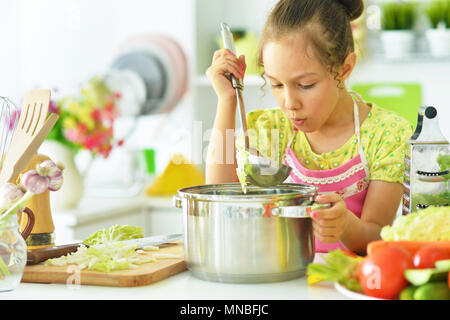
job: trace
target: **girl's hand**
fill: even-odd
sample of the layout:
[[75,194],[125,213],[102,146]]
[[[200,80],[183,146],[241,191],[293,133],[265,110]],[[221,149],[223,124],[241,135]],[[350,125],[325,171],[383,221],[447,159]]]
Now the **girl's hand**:
[[212,83],[214,89],[219,98],[219,99],[230,100],[234,100],[236,96],[235,91],[229,78],[229,74],[233,74],[234,77],[243,79],[246,67],[244,54],[237,58],[229,49],[222,49],[215,52],[213,58],[211,66],[207,69],[206,74]]
[[314,235],[318,240],[324,243],[335,243],[340,240],[341,237],[345,230],[347,219],[348,210],[344,201],[340,196],[334,193],[318,195],[316,198],[316,202],[320,204],[331,203],[331,207],[329,208],[315,210],[312,214]]

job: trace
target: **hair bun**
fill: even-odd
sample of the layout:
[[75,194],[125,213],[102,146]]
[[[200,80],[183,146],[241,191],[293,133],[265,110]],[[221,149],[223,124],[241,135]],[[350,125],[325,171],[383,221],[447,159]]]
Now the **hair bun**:
[[356,19],[362,15],[364,9],[364,5],[363,0],[338,0],[338,2],[344,6],[348,15],[350,19],[350,21],[352,21]]

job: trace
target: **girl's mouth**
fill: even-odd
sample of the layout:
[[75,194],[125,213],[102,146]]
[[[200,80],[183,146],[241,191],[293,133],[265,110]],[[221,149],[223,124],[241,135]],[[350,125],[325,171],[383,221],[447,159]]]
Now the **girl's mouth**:
[[298,118],[294,119],[291,119],[292,123],[296,126],[300,126],[304,123],[306,119],[303,119]]

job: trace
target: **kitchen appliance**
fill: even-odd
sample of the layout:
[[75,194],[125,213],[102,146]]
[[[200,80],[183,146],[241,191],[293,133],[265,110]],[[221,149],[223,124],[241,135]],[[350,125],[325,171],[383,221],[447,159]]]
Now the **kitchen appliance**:
[[431,205],[450,205],[450,200],[447,177],[449,174],[448,168],[441,168],[439,162],[445,157],[449,157],[449,143],[440,130],[437,110],[432,106],[424,106],[419,108],[417,126],[415,132],[408,141],[408,144],[405,157],[405,168],[404,189],[402,211],[403,215],[425,208]]
[[29,283],[57,283],[64,284],[68,287],[80,285],[92,285],[122,287],[132,287],[148,285],[182,272],[186,270],[186,264],[183,257],[183,244],[179,242],[161,245],[158,251],[153,251],[145,252],[144,254],[152,255],[156,253],[164,255],[167,254],[172,256],[159,259],[156,255],[156,261],[139,265],[136,269],[119,270],[111,272],[104,272],[85,270],[87,269],[80,270],[77,265],[59,266],[48,266],[44,264],[28,265],[26,267],[21,281]]
[[[291,170],[290,167],[278,162],[262,156],[257,153],[255,155],[249,147],[249,139],[247,131],[246,115],[243,98],[243,89],[244,87],[242,79],[238,79],[230,74],[232,85],[235,90],[237,99],[237,109],[239,113],[239,117],[244,136],[244,150],[235,152],[238,158],[238,166],[242,166],[244,167],[239,169],[245,171],[245,178],[252,184],[262,187],[268,187],[275,186],[284,182],[289,175]],[[236,54],[233,36],[228,25],[225,23],[221,23],[221,32],[224,45],[225,48]],[[242,157],[247,160],[240,161],[239,157]],[[245,152],[246,155],[240,153]]]
[[250,185],[245,194],[239,183],[229,183],[197,186],[180,189],[174,199],[174,205],[183,210],[184,243],[186,264],[189,270],[198,278],[210,281],[240,283],[274,282],[292,279],[303,276],[307,266],[314,258],[314,242],[312,220],[305,212],[310,211],[315,204],[313,198],[317,192],[317,187],[299,184],[283,184],[268,189]]
[[0,163],[0,168],[2,167],[3,161],[5,154],[9,147],[11,140],[12,136],[16,126],[19,113],[16,106],[13,101],[6,97],[0,96],[0,149],[0,154],[2,157]]

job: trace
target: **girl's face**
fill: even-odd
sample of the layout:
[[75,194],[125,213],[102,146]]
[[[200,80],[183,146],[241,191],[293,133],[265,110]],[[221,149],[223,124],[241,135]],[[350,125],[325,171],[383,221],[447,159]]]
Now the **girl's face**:
[[265,74],[270,82],[272,91],[280,107],[284,113],[291,121],[296,128],[304,132],[314,132],[321,128],[327,121],[330,117],[338,102],[339,96],[339,90],[333,75],[326,69],[314,55],[312,50],[305,45],[307,43],[303,37],[299,36],[275,41],[268,42],[264,45],[263,52],[263,61]]

